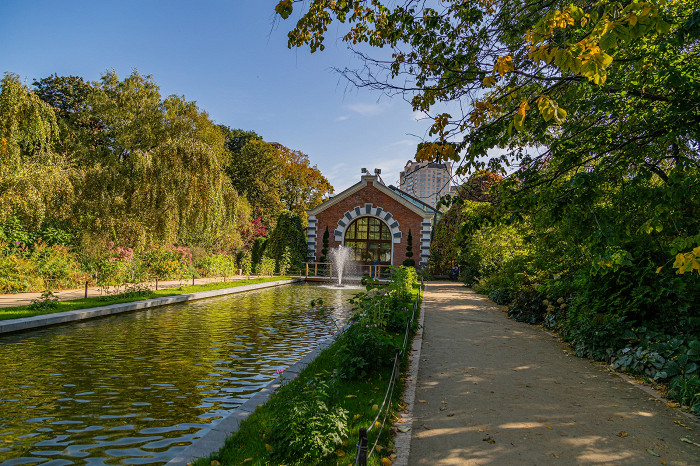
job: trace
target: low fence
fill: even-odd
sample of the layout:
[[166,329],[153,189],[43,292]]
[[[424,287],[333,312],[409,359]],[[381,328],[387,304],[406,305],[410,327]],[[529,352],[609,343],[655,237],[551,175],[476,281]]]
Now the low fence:
[[[407,319],[404,339],[401,347],[396,349],[392,371],[388,386],[382,404],[379,408],[377,415],[368,428],[360,428],[359,433],[359,439],[357,445],[357,451],[354,463],[355,466],[367,466],[367,460],[373,453],[379,441],[380,435],[390,411],[391,402],[396,384],[399,380],[400,374],[400,363],[403,355],[407,350],[407,346],[409,342],[410,328],[419,310],[419,304],[424,286],[422,278],[421,283],[413,307],[411,317]],[[371,449],[369,449],[369,435],[376,426],[378,426],[377,434]],[[382,417],[381,424],[377,421]]]
[[[334,268],[332,263],[324,262],[305,262],[303,267],[306,278],[337,278],[337,268]],[[369,276],[375,278],[388,278],[390,273],[391,266],[379,264],[363,264],[353,263],[351,276]]]

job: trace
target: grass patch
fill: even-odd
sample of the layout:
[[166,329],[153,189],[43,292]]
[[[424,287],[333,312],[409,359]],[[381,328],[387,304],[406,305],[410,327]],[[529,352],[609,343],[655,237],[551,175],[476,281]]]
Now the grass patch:
[[58,301],[53,308],[36,309],[29,305],[4,308],[0,308],[0,320],[30,317],[34,316],[110,305],[185,294],[204,291],[238,287],[246,285],[290,279],[295,277],[263,277],[254,279],[240,280],[233,282],[219,282],[201,285],[187,286],[157,290],[149,290],[96,297],[83,298],[74,300]]

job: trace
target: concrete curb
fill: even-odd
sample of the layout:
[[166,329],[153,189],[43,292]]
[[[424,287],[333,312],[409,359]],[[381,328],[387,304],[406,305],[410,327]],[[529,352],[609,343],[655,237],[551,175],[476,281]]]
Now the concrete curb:
[[152,299],[127,303],[115,304],[92,308],[41,315],[26,318],[12,319],[0,321],[0,335],[10,333],[36,329],[43,327],[95,318],[105,316],[185,302],[266,288],[299,282],[303,282],[304,278],[299,279],[283,280],[220,289]]
[[269,383],[243,404],[212,426],[210,430],[175,457],[168,462],[165,466],[185,466],[189,463],[199,458],[205,458],[218,451],[223,447],[226,439],[231,435],[239,430],[241,422],[248,418],[258,407],[266,403],[275,391],[285,382],[291,380],[301,373],[309,364],[334,342],[337,335],[322,341],[315,349],[308,353],[300,360],[288,368],[277,378]]
[[407,466],[410,452],[413,424],[414,419],[413,414],[418,376],[423,336],[423,327],[425,311],[425,291],[423,291],[419,320],[419,328],[413,340],[409,360],[409,366],[406,381],[407,385],[405,389],[403,400],[406,405],[405,411],[401,413],[399,421],[394,424],[395,427],[400,426],[408,427],[405,433],[397,430],[394,441],[397,457],[393,464],[396,466]]

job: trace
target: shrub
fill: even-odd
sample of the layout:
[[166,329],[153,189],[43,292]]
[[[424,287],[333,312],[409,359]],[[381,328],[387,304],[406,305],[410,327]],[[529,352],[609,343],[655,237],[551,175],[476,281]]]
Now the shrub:
[[544,304],[545,300],[545,295],[532,288],[522,290],[512,302],[508,310],[508,316],[517,321],[530,323],[531,324],[542,323],[547,312],[547,304]]
[[351,326],[340,336],[341,348],[338,355],[339,363],[342,368],[340,376],[346,379],[355,379],[362,378],[376,370],[392,365],[395,354],[395,350],[400,344],[395,336],[391,335],[377,324],[351,321]]
[[501,305],[507,305],[511,303],[513,299],[509,290],[505,288],[502,288],[495,290],[488,294],[489,299],[490,299],[495,303]]
[[0,292],[5,293],[16,293],[42,289],[43,285],[43,280],[37,275],[34,263],[22,257],[18,257],[13,255],[5,256],[0,253]]
[[195,265],[202,275],[208,277],[217,277],[234,275],[237,272],[236,261],[234,257],[223,252],[222,254],[217,254],[207,255],[201,258]]
[[685,376],[678,376],[672,379],[669,384],[669,395],[674,399],[687,406],[689,406],[696,415],[700,415],[700,376],[696,374]]
[[277,463],[302,464],[314,464],[333,453],[347,435],[347,412],[339,406],[333,406],[328,392],[329,388],[325,382],[311,378],[305,390],[299,390],[290,394],[290,396],[281,398],[283,402],[273,398],[271,406],[275,421],[269,434],[269,440],[272,447],[270,455]]
[[34,250],[29,258],[34,264],[36,273],[44,280],[46,288],[58,289],[59,288],[66,288],[77,285],[82,281],[83,275],[80,270],[80,266],[74,254],[70,252],[66,246],[49,246],[39,240],[34,246]]
[[263,257],[259,264],[258,263],[257,272],[258,274],[263,275],[272,276],[275,271],[275,260],[269,257]]
[[51,290],[47,290],[42,293],[40,298],[32,300],[32,303],[28,306],[32,311],[47,312],[52,311],[58,308],[59,299]]

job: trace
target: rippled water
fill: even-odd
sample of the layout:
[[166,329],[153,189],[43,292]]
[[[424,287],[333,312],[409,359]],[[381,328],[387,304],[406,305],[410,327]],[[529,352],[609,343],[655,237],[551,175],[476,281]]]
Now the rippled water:
[[[278,287],[126,314],[0,338],[0,465],[37,464],[163,464],[208,430],[211,423],[242,403],[275,377],[275,370],[290,366],[329,335],[333,320],[344,321],[347,316],[347,299],[358,290],[336,289],[305,284]],[[308,307],[309,300],[319,297],[337,308],[333,316],[322,316]]]

